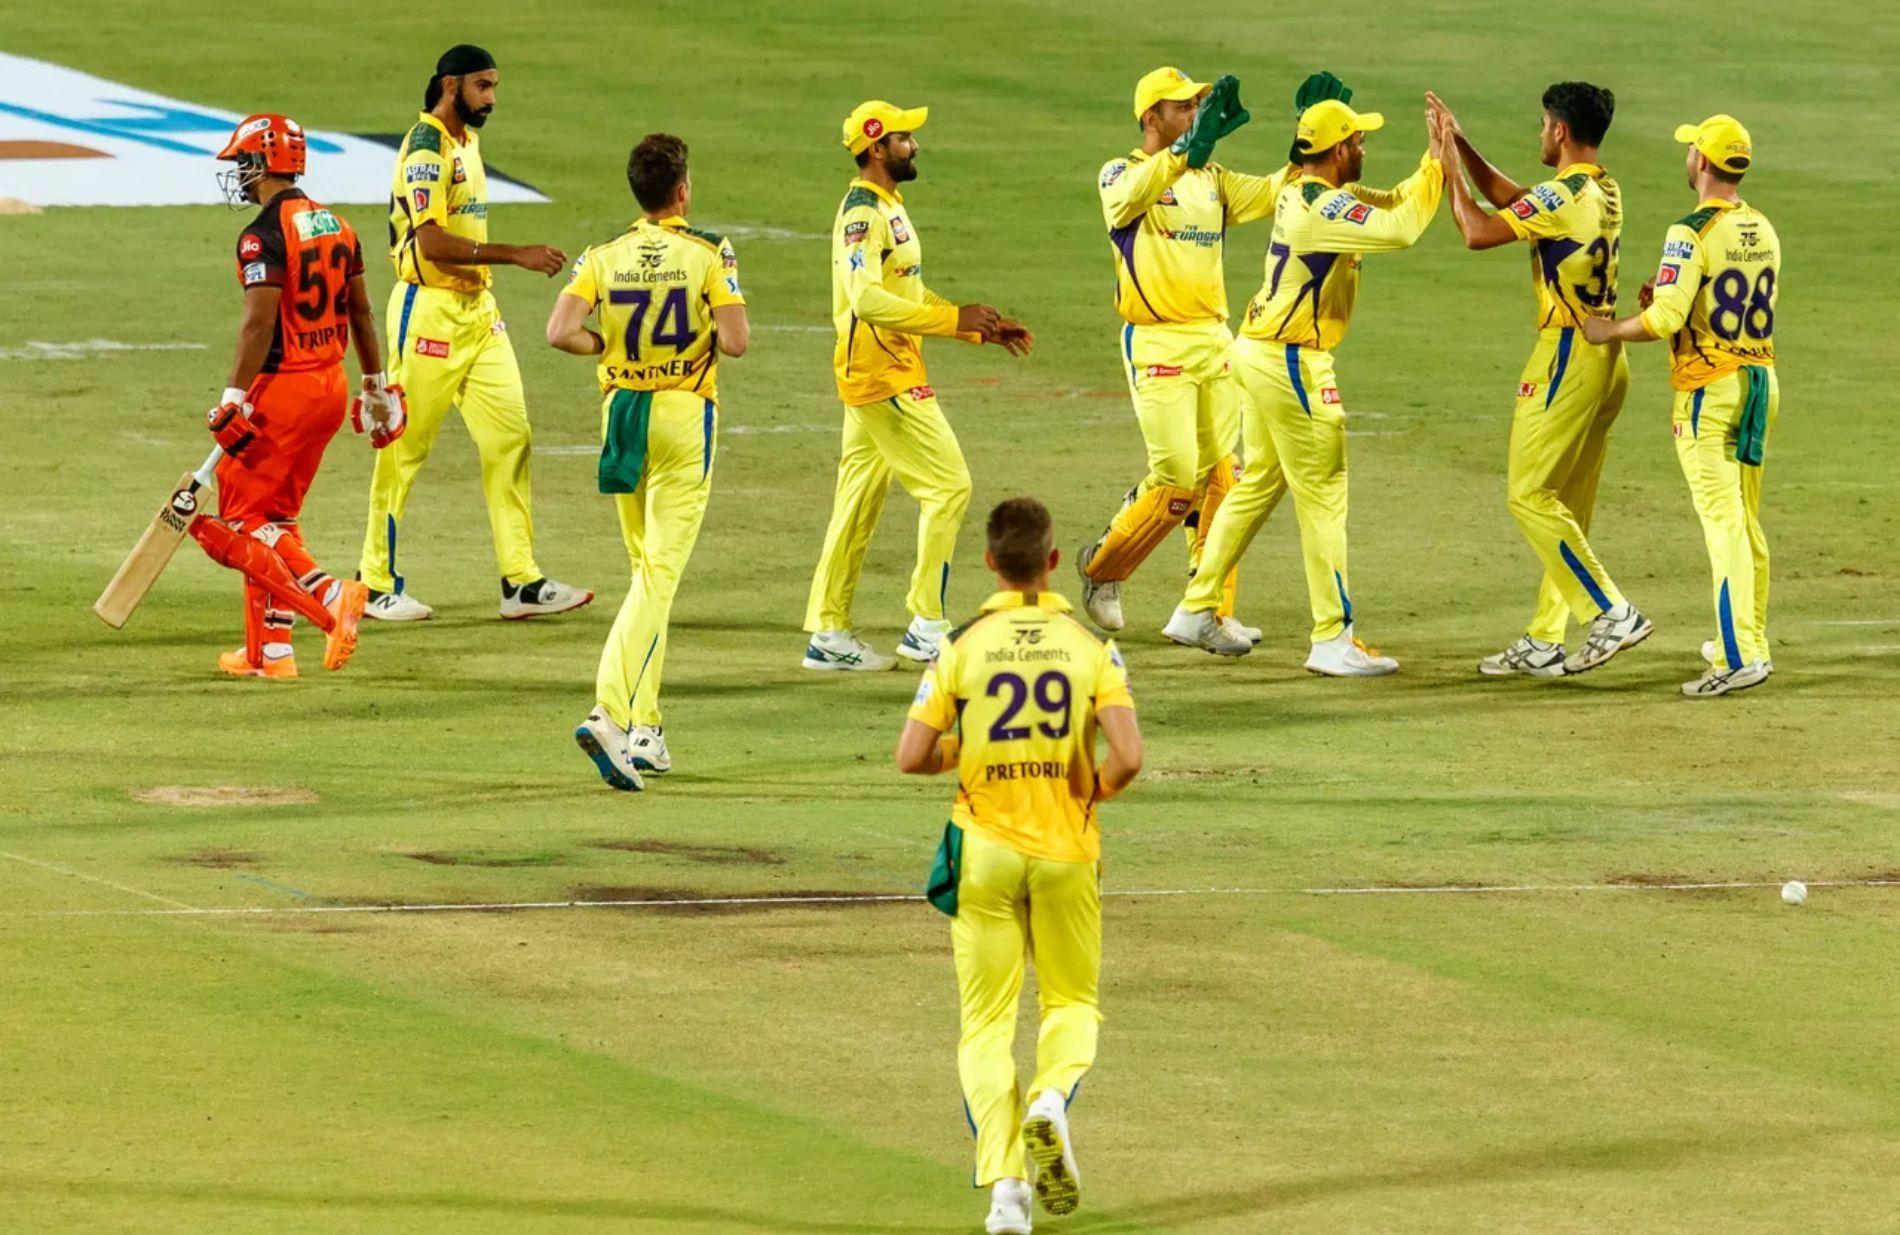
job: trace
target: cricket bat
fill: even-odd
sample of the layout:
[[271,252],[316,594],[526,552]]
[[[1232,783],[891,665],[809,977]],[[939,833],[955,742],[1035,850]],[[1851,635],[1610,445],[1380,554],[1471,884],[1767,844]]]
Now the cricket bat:
[[213,483],[215,468],[225,452],[216,446],[198,469],[184,474],[93,605],[94,612],[112,628],[122,628],[172,558],[199,509],[199,491]]

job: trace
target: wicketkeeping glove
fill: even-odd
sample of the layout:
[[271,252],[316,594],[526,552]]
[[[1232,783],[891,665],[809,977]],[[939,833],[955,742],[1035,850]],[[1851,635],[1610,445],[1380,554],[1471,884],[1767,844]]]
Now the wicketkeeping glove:
[[357,434],[369,431],[372,448],[381,450],[400,437],[406,431],[407,423],[406,399],[401,386],[389,383],[385,374],[364,375],[363,394],[354,399],[351,406],[351,424]]
[[[1321,71],[1306,78],[1296,90],[1294,110],[1296,119],[1309,107],[1320,101],[1332,99],[1349,104],[1353,96],[1353,90],[1330,71]],[[1302,157],[1296,142],[1290,146],[1288,161],[1298,163]]]
[[1224,139],[1250,121],[1251,117],[1249,112],[1240,101],[1238,79],[1230,76],[1223,79],[1232,83],[1223,115],[1219,137]]
[[1170,148],[1174,153],[1185,154],[1188,167],[1196,169],[1204,167],[1210,159],[1215,145],[1220,135],[1226,112],[1238,83],[1232,76],[1225,76],[1215,82],[1209,93],[1202,101],[1189,130],[1176,140]]
[[253,408],[246,400],[246,391],[236,388],[226,388],[219,405],[207,411],[207,426],[217,443],[229,457],[237,458],[257,440],[256,427],[250,419]]

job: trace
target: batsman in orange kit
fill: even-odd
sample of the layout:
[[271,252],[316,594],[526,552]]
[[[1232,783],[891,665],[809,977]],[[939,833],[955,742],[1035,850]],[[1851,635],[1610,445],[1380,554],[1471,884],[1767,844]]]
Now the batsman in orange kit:
[[306,163],[306,140],[296,121],[264,113],[242,121],[217,158],[237,164],[218,178],[230,205],[261,204],[260,214],[240,232],[235,259],[246,304],[232,374],[219,405],[208,413],[208,426],[225,456],[217,466],[218,517],[197,517],[189,530],[213,559],[244,573],[244,647],[220,656],[220,669],[228,675],[288,679],[298,676],[289,634],[299,612],[326,632],[325,668],[340,669],[352,653],[368,590],[363,583],[337,579],[319,567],[304,544],[298,520],[304,499],[330,441],[345,420],[346,388],[342,354],[353,340],[365,378],[354,416],[358,433],[369,423],[372,443],[378,450],[402,434],[406,419],[400,391],[387,383],[364,279],[361,246],[350,225],[295,187]]

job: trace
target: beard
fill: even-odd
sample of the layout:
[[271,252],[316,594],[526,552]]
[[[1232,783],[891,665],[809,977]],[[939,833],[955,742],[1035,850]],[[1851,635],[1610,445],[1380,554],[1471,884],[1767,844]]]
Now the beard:
[[905,183],[916,179],[919,174],[913,156],[900,163],[891,161],[888,165],[888,170],[894,182],[899,183]]
[[457,114],[465,125],[478,129],[483,127],[492,110],[492,104],[484,108],[476,109],[469,106],[464,95],[458,92],[455,104]]

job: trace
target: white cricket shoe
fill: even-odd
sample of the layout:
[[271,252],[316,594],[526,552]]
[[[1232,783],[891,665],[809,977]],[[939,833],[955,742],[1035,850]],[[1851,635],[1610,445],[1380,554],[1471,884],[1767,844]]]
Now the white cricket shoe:
[[[1718,642],[1714,640],[1709,640],[1702,643],[1701,652],[1704,661],[1711,665],[1719,665],[1724,663],[1725,658]],[[1774,663],[1771,658],[1762,662],[1768,673],[1772,675],[1774,668]]]
[[628,744],[628,735],[600,709],[596,707],[574,732],[577,745],[590,757],[603,780],[612,788],[632,792],[642,791],[645,785],[632,759]]
[[401,591],[385,592],[371,590],[364,612],[364,616],[384,621],[400,622],[429,620],[433,614],[433,608]]
[[648,726],[635,724],[627,732],[627,744],[632,764],[640,771],[655,774],[665,774],[673,768],[661,726]]
[[1078,553],[1078,571],[1082,584],[1082,602],[1085,610],[1098,627],[1109,632],[1120,631],[1125,624],[1121,607],[1120,582],[1097,582],[1088,575],[1087,570],[1089,562],[1102,543],[1098,540]]
[[936,658],[940,641],[953,629],[949,620],[939,619],[935,620],[914,616],[906,632],[896,647],[897,655],[916,662],[927,663]]
[[516,620],[562,613],[585,606],[595,597],[591,590],[578,589],[544,577],[524,585],[516,586],[503,579],[499,614],[503,619]]
[[1630,604],[1626,602],[1598,614],[1592,622],[1582,649],[1566,658],[1564,664],[1566,673],[1573,674],[1585,672],[1606,663],[1615,656],[1641,643],[1654,631],[1653,623]]
[[1180,645],[1198,648],[1220,656],[1237,657],[1249,654],[1254,648],[1253,641],[1229,628],[1229,624],[1218,619],[1212,610],[1193,612],[1178,606],[1162,631],[1164,637]]
[[1032,1223],[1030,1211],[1031,1191],[1025,1180],[1009,1178],[995,1182],[992,1189],[991,1206],[985,1225],[986,1235],[1032,1235]]
[[1257,646],[1263,641],[1262,629],[1245,625],[1231,615],[1220,618],[1220,626],[1232,637],[1245,639],[1251,644]]
[[1053,1089],[1044,1089],[1031,1104],[1022,1124],[1021,1132],[1028,1157],[1034,1165],[1032,1189],[1045,1211],[1058,1216],[1073,1212],[1079,1204],[1079,1175],[1066,1116],[1066,1101],[1061,1093]]
[[1354,636],[1352,627],[1348,626],[1336,638],[1313,644],[1304,668],[1309,672],[1324,676],[1346,677],[1381,676],[1396,672],[1400,665],[1395,659],[1381,655],[1377,649],[1367,646]]
[[1771,672],[1768,662],[1756,661],[1732,670],[1723,665],[1712,665],[1700,678],[1682,685],[1682,694],[1691,699],[1708,699],[1758,686],[1767,680]]
[[1543,677],[1562,676],[1565,672],[1566,653],[1562,644],[1543,641],[1525,634],[1499,653],[1483,658],[1478,664],[1478,671],[1485,676],[1502,676],[1525,675]]
[[803,667],[811,670],[873,672],[888,670],[896,664],[895,659],[879,654],[850,631],[825,631],[812,634],[802,661]]

